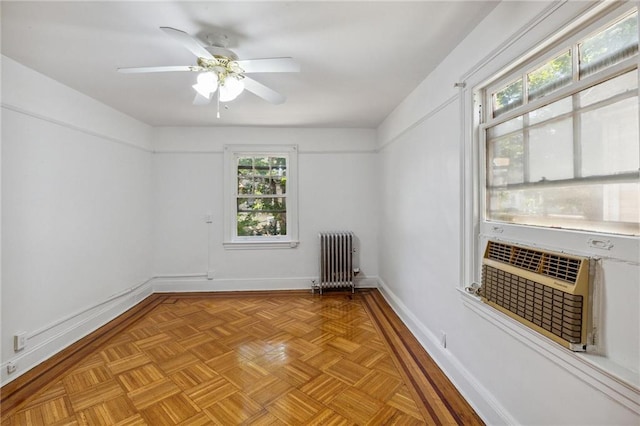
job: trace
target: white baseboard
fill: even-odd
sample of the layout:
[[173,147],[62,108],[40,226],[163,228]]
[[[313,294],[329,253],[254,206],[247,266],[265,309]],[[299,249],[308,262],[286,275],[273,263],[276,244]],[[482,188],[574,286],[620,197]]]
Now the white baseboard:
[[[229,291],[257,291],[280,290],[307,290],[311,291],[311,286],[313,277],[291,278],[254,278],[248,279],[226,278],[220,278],[209,280],[202,277],[194,277],[187,276],[183,277],[157,277],[152,280],[153,291],[157,293],[176,292],[206,292]],[[356,279],[356,288],[376,288],[378,284],[378,277],[362,277]]]
[[[36,332],[27,335],[27,344],[26,348],[18,352],[8,360],[4,360],[0,366],[1,376],[0,386],[4,386],[36,366],[112,320],[125,312],[152,294],[151,280],[149,280],[93,306],[71,315],[48,326],[42,328]],[[7,365],[11,362],[16,366],[16,370],[10,375],[7,371]]]
[[497,400],[464,366],[458,359],[449,352],[443,350],[439,340],[404,304],[390,289],[383,280],[379,278],[379,289],[388,303],[440,368],[484,421],[488,424],[495,425],[510,425],[518,423]]

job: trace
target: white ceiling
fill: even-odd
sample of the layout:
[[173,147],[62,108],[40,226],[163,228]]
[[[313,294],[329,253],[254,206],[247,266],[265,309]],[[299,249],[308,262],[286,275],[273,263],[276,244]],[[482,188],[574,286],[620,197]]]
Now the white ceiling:
[[[1,7],[2,54],[152,126],[229,126],[358,127],[375,128],[478,23],[496,6],[495,2],[474,1],[308,2],[243,2],[237,1],[215,2],[52,2],[3,1]],[[230,38],[230,48],[242,59],[291,56],[302,65],[300,74],[252,74],[253,78],[288,97],[283,105],[272,105],[247,92],[231,103],[218,120],[215,115],[215,102],[208,106],[192,106],[196,73],[119,74],[116,67],[195,65],[195,56],[160,30],[161,25],[180,29],[204,41],[207,34],[225,32]]]

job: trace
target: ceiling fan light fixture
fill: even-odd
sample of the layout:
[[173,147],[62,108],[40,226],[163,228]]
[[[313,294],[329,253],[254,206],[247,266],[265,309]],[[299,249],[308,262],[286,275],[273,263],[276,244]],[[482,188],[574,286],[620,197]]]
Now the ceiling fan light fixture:
[[181,30],[170,27],[159,27],[163,32],[181,44],[197,58],[196,65],[164,66],[124,68],[117,68],[119,73],[198,72],[197,83],[191,86],[197,93],[193,101],[193,105],[208,105],[217,91],[218,109],[220,102],[229,102],[237,98],[245,89],[272,104],[280,104],[285,101],[286,97],[244,74],[270,72],[300,72],[300,67],[292,58],[284,57],[239,60],[238,56],[232,51],[227,48],[229,38],[224,34],[217,38],[210,37],[210,46],[203,46],[200,41]]
[[210,72],[199,73],[197,80],[197,83],[192,86],[199,94],[209,99],[210,99],[212,94],[217,90],[218,86],[218,77],[216,73]]
[[245,87],[244,83],[241,77],[236,75],[228,75],[219,87],[219,94],[221,102],[228,102],[233,100],[237,98],[243,91]]

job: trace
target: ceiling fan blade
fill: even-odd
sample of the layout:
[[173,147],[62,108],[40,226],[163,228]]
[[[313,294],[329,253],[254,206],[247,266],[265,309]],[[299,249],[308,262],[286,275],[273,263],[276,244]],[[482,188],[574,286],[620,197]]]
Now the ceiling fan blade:
[[185,32],[180,30],[169,27],[160,27],[160,29],[175,40],[181,44],[190,51],[197,57],[202,57],[208,59],[214,59],[213,55],[206,50],[198,41]]
[[244,71],[246,73],[255,73],[278,72],[300,72],[300,66],[293,58],[287,57],[283,57],[281,58],[271,58],[259,59],[239,60],[235,61]]
[[281,104],[285,102],[286,98],[285,96],[254,80],[250,78],[245,76],[243,80],[245,85],[245,89],[273,104]]
[[122,68],[118,68],[117,71],[121,73],[142,73],[165,72],[172,72],[195,71],[200,71],[202,68],[195,66],[160,66],[158,67],[142,67]]
[[201,93],[196,93],[196,95],[193,101],[193,105],[201,106],[206,105],[207,105],[211,102],[212,96],[206,97],[200,94]]

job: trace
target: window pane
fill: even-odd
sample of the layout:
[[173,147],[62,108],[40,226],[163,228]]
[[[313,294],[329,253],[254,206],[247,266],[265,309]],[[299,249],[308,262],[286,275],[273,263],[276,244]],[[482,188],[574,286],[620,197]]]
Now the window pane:
[[237,203],[237,228],[238,236],[265,236],[286,235],[286,198],[238,198]]
[[280,212],[286,212],[285,198],[272,198],[268,197],[262,198],[249,198],[239,197],[237,201],[238,212],[252,212],[257,211]]
[[[528,225],[636,235],[640,235],[640,105],[638,101],[639,70],[634,61],[638,54],[638,11],[635,7],[601,30],[597,30],[576,43],[554,48],[565,49],[556,56],[533,65],[523,65],[513,71],[511,83],[496,91],[490,90],[492,108],[484,117],[489,124],[485,131],[485,154],[486,219]],[[494,126],[497,116],[515,107],[519,116]],[[592,80],[594,85],[585,89],[578,79],[596,73],[600,77]],[[625,71],[620,67],[607,67],[622,62],[629,65]],[[534,109],[527,102],[540,105],[547,99],[547,104]]]
[[271,194],[278,195],[286,193],[286,170],[287,166],[285,157],[240,157],[238,160],[238,188],[238,194],[242,195],[247,194],[266,195]]
[[488,192],[487,203],[487,219],[512,223],[571,229],[578,229],[636,235],[640,234],[640,226],[638,222],[638,212],[640,208],[640,183],[624,183],[622,184],[606,184],[574,185],[532,188],[516,190],[494,189]]
[[638,13],[636,12],[631,15],[615,23],[606,29],[585,40],[579,44],[580,73],[581,77],[584,77],[621,61],[632,56],[638,52]]
[[488,138],[496,138],[498,137],[514,131],[521,131],[523,126],[523,119],[521,115],[515,118],[488,129]]
[[556,117],[569,112],[572,110],[572,100],[569,96],[569,98],[565,98],[553,103],[534,110],[529,113],[529,124],[532,125],[537,124]]
[[581,117],[582,151],[582,176],[607,175],[638,171],[640,164],[640,133],[638,123],[638,97],[636,96],[606,106],[583,113]]
[[488,165],[487,163],[489,186],[501,186],[523,182],[523,153],[524,153],[522,132],[509,135],[509,136],[488,142]]
[[602,83],[580,92],[579,97],[581,107],[585,107],[597,102],[608,99],[618,94],[633,90],[638,88],[638,72],[637,69]]
[[550,180],[568,179],[574,177],[573,168],[573,139],[572,120],[569,118],[557,121],[529,129],[529,168],[530,182],[536,182]]
[[492,95],[493,101],[493,116],[495,117],[523,104],[523,80],[520,79],[508,85],[503,89],[497,92]]
[[571,50],[553,59],[537,69],[527,74],[528,90],[528,96],[529,100],[537,99],[558,89],[569,84],[572,80]]
[[286,177],[269,177],[255,176],[248,178],[244,176],[238,176],[238,194],[241,195],[247,194],[264,195],[283,195],[286,191]]

